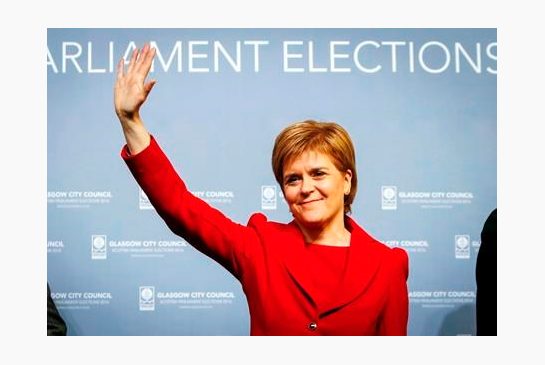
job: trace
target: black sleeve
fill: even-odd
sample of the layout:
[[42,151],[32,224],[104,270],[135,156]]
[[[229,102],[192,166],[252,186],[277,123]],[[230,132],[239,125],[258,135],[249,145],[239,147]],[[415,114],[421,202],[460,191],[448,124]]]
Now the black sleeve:
[[56,305],[52,299],[49,284],[47,284],[47,336],[62,336],[66,335],[67,331],[66,323],[65,322],[58,311]]
[[477,288],[476,301],[476,335],[497,336],[497,208],[488,217],[483,227],[481,235],[481,245],[477,256],[476,269],[476,284]]

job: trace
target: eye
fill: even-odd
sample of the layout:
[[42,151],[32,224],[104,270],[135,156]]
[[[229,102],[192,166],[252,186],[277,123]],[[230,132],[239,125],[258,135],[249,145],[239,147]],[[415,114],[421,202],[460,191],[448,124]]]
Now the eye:
[[286,176],[285,183],[287,185],[294,185],[301,179],[297,176],[295,175],[291,175],[287,177]]
[[326,175],[326,173],[324,171],[320,170],[316,170],[315,172],[314,170],[313,176],[318,177],[322,177]]

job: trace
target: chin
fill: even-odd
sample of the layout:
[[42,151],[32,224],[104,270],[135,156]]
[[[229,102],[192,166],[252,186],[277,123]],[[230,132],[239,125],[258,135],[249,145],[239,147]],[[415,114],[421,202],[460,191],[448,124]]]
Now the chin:
[[319,226],[323,225],[326,220],[324,216],[320,214],[316,214],[307,213],[297,216],[296,221],[300,224],[312,227]]

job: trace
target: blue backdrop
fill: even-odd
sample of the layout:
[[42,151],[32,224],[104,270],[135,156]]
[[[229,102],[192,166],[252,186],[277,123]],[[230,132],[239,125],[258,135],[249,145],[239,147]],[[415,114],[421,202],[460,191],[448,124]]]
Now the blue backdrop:
[[47,62],[48,92],[48,278],[54,299],[72,335],[249,335],[248,307],[239,283],[227,271],[171,233],[142,193],[119,155],[124,139],[112,105],[116,61],[150,40],[158,51],[151,76],[158,81],[142,111],[143,119],[191,190],[235,220],[244,224],[253,212],[262,211],[271,219],[286,222],[292,220],[270,168],[270,157],[275,136],[289,123],[306,119],[338,122],[350,132],[356,147],[359,185],[352,216],[374,237],[387,244],[404,248],[410,256],[410,298],[409,335],[475,335],[475,264],[483,222],[497,204],[496,82],[497,58],[496,29],[49,29]]

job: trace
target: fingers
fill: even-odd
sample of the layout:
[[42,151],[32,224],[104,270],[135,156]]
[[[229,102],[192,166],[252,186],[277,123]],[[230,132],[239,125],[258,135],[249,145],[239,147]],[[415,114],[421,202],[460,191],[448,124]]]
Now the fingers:
[[127,73],[131,73],[134,68],[135,68],[135,64],[136,64],[139,51],[137,47],[133,52],[127,69]]
[[[137,78],[134,80],[140,80],[144,82],[150,70],[156,52],[155,48],[151,48],[148,42],[141,50],[135,49],[132,53],[126,72],[125,71],[125,61],[122,57],[117,65],[116,72],[118,82],[127,75],[131,79],[135,77]],[[150,93],[149,92],[157,80],[153,80],[145,85],[146,93]]]
[[153,79],[144,85],[144,89],[147,96],[151,90],[156,83],[156,81],[157,80]]
[[145,77],[147,76],[151,67],[153,60],[156,51],[155,48],[150,48],[148,44],[147,43],[143,50],[143,52],[141,56],[142,60],[139,66],[139,70],[138,71]]
[[118,63],[117,66],[117,79],[119,79],[123,77],[124,73],[124,60],[125,59],[121,58]]
[[[141,50],[135,49],[132,54],[127,70],[127,74],[132,74],[133,72],[139,76],[141,76],[145,79],[150,69],[156,52],[155,48],[151,48],[149,43],[146,43]],[[119,76],[119,69],[118,74]]]
[[139,55],[135,69],[137,72],[145,77],[149,71],[153,57],[154,53],[154,50],[152,50],[149,44],[150,43],[146,43],[142,49]]

